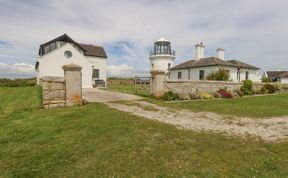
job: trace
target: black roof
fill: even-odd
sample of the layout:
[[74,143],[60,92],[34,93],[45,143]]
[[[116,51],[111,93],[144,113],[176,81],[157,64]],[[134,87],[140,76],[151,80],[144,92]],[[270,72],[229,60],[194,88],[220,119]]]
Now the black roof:
[[101,57],[106,58],[107,58],[106,52],[105,51],[103,47],[99,46],[92,45],[82,44],[79,43],[80,46],[84,49],[85,49],[84,55],[85,54],[87,56]]
[[58,41],[69,42],[67,43],[72,43],[84,52],[84,55],[89,56],[100,57],[107,58],[106,52],[105,51],[103,47],[99,46],[83,44],[80,44],[76,42],[66,34],[64,34],[60,36],[43,44],[40,45],[39,54],[40,56],[44,54],[41,53],[41,51],[43,52],[44,51],[44,47]]
[[236,60],[230,60],[226,61],[218,58],[216,57],[206,57],[208,58],[204,58],[197,60],[190,60],[175,66],[169,69],[170,70],[174,70],[192,68],[204,67],[213,66],[222,66],[233,67],[242,68],[255,69],[259,69],[259,68],[252,65],[247,64],[243,62]]
[[266,72],[268,77],[272,79],[272,80],[278,78],[288,78],[288,71],[268,71]]

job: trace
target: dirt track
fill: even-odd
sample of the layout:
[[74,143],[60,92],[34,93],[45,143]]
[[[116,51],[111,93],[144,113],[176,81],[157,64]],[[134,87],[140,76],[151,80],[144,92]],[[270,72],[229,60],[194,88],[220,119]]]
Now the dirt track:
[[262,139],[266,141],[288,141],[288,117],[279,117],[259,119],[251,118],[241,118],[237,117],[229,118],[213,113],[207,112],[193,112],[188,110],[180,109],[172,109],[167,107],[163,107],[143,101],[132,101],[128,104],[118,103],[106,103],[111,107],[122,111],[131,113],[135,115],[143,117],[148,119],[155,120],[165,123],[170,124],[182,129],[189,129],[195,131],[206,131],[226,134],[230,136],[239,136],[243,137],[248,136],[255,136]]

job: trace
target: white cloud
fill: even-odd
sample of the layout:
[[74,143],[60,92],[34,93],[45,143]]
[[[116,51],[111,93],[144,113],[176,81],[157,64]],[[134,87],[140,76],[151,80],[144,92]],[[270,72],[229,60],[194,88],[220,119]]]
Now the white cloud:
[[15,63],[14,66],[16,66],[20,68],[23,67],[21,68],[34,69],[34,66],[30,64],[22,63]]
[[2,63],[0,63],[0,66],[6,66],[8,64]]
[[[28,1],[0,1],[0,23],[5,25],[0,26],[1,35],[0,40],[9,42],[10,46],[0,45],[0,54],[9,51],[9,62],[18,63],[34,63],[39,45],[66,32],[76,41],[103,45],[107,47],[122,41],[128,41],[133,47],[125,45],[119,47],[128,54],[121,56],[108,53],[110,66],[125,63],[136,68],[148,68],[149,64],[147,48],[152,48],[154,41],[163,36],[172,41],[172,47],[177,51],[176,64],[193,57],[195,43],[201,41],[206,43],[206,56],[216,55],[215,49],[219,47],[225,48],[227,52],[226,58],[236,58],[263,68],[288,68],[286,48],[288,23],[284,23],[288,17],[287,7],[288,1],[284,0],[271,1],[253,0],[231,1],[227,0],[201,1],[189,1],[179,0],[175,1],[129,0],[114,1],[110,0],[88,0],[84,3],[79,0],[65,0],[37,1],[32,0]],[[8,63],[8,57],[0,56],[0,62]]]
[[23,63],[17,64],[18,63],[10,65],[8,64],[1,65],[1,62],[0,64],[0,78],[16,78],[31,77],[35,77],[36,75],[36,71],[35,73],[34,66],[32,65]]

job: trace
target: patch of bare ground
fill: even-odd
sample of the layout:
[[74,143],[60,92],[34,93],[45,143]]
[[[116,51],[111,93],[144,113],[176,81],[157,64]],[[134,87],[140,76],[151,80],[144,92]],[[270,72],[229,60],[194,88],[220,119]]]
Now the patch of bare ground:
[[278,117],[259,119],[247,118],[233,117],[233,118],[209,112],[193,112],[188,110],[182,109],[173,109],[168,107],[164,107],[153,104],[143,101],[132,101],[128,103],[123,102],[107,103],[111,107],[121,111],[127,112],[142,117],[149,119],[154,120],[173,125],[181,129],[187,129],[199,132],[205,131],[209,132],[222,133],[233,137],[238,136],[242,137],[251,136],[257,137],[269,142],[288,141],[288,117]]

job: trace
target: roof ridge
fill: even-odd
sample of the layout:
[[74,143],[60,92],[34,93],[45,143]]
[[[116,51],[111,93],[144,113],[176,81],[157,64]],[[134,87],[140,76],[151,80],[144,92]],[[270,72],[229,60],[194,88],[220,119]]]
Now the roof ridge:
[[82,45],[90,46],[99,47],[103,47],[103,46],[91,44],[79,43],[77,44]]

